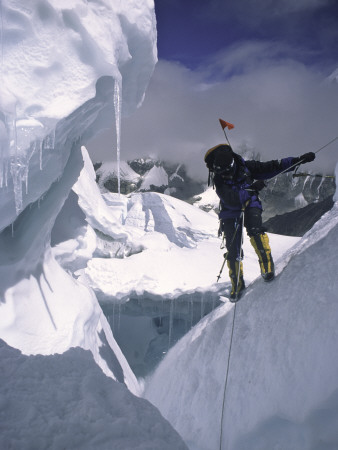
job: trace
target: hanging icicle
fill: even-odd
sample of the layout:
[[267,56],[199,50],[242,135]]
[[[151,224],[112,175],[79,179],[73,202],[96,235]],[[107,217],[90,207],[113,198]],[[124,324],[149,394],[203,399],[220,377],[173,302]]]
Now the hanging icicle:
[[114,90],[114,99],[115,121],[116,137],[117,159],[117,169],[118,191],[119,196],[120,194],[120,148],[121,128],[121,124],[122,102],[122,79],[115,79]]

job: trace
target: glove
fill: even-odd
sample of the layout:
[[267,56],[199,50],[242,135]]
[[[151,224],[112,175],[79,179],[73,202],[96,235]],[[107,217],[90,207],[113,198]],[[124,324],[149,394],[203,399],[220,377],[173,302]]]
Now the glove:
[[262,180],[258,180],[254,182],[250,187],[250,189],[254,190],[258,192],[262,190],[265,186],[266,188],[266,183]]
[[302,164],[306,163],[311,162],[315,159],[316,156],[315,153],[311,152],[308,152],[299,157],[299,162]]

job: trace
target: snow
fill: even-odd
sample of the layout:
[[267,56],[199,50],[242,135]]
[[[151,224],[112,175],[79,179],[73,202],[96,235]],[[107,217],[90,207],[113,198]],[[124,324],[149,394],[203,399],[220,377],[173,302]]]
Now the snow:
[[[335,178],[337,184],[338,176],[338,161],[335,168]],[[336,191],[334,195],[333,199],[336,203],[338,200],[338,191],[336,188]]]
[[155,165],[143,176],[143,180],[141,185],[139,189],[141,190],[139,191],[145,190],[143,191],[150,190],[151,186],[158,187],[164,187],[168,186],[168,176],[164,168],[160,166]]
[[[0,322],[1,422],[0,447],[22,449],[101,448],[132,449],[187,448],[173,429],[149,403],[135,396],[140,394],[140,385],[115,340],[110,327],[92,289],[77,280],[72,271],[85,267],[98,245],[98,233],[108,233],[111,239],[126,241],[130,238],[119,222],[124,202],[103,200],[95,183],[95,174],[85,150],[81,151],[81,145],[114,121],[114,83],[123,79],[123,114],[130,114],[141,102],[156,61],[156,27],[153,2],[149,0],[120,2],[104,0],[97,3],[83,0],[33,1],[3,0],[1,10],[0,181]],[[88,212],[86,217],[79,205]]]
[[213,190],[213,187],[208,187],[205,191],[197,196],[194,197],[194,202],[193,204],[198,207],[207,210],[214,210],[214,209],[219,207],[219,199],[214,188]]
[[329,449],[338,447],[337,419],[338,403],[338,363],[335,355],[338,341],[337,266],[336,250],[338,243],[338,203],[333,209],[324,215],[307,234],[277,262],[277,279],[272,284],[265,284],[259,279],[252,284],[245,295],[236,306],[236,313],[223,420],[222,415],[222,406],[231,332],[235,307],[227,302],[206,317],[172,349],[146,384],[145,397],[158,406],[163,415],[173,424],[191,449],[220,449],[221,423],[223,433],[221,449],[266,449],[270,448],[307,449]]
[[[100,298],[109,298],[126,301],[133,295],[144,297],[149,296],[157,298],[175,299],[184,294],[192,294],[196,292],[213,292],[215,297],[229,287],[229,279],[225,270],[221,283],[215,283],[223,260],[223,254],[220,250],[220,239],[216,238],[218,223],[216,217],[174,198],[156,193],[145,193],[143,194],[132,194],[128,200],[128,212],[125,220],[126,228],[133,237],[134,244],[140,242],[141,251],[125,259],[92,258],[78,279],[94,288]],[[249,284],[260,274],[256,256],[247,236],[245,236],[244,251],[247,257],[244,262],[245,270],[245,280]],[[288,248],[296,242],[299,238],[271,235],[270,239],[272,243],[274,257],[278,258]]]
[[[101,254],[97,257],[91,258],[85,268],[76,272],[76,265],[73,269],[79,281],[92,287],[100,297],[119,302],[128,300],[131,295],[149,296],[160,299],[164,298],[172,299],[184,294],[199,292],[219,293],[229,286],[229,280],[225,272],[222,282],[215,283],[223,258],[223,253],[220,249],[221,240],[217,237],[218,221],[216,217],[182,201],[166,195],[152,192],[144,193],[134,193],[126,196],[115,194],[105,194],[106,205],[102,205],[102,199],[93,178],[88,175],[91,164],[86,156],[87,163],[74,187],[79,198],[78,203],[89,224],[113,238],[119,239],[124,252],[128,252],[129,258],[102,258]],[[246,257],[244,262],[246,282],[250,283],[260,274],[256,256],[247,236],[245,236],[244,249]],[[273,256],[277,259],[300,238],[280,236],[270,234]],[[121,242],[122,235],[117,235],[118,229],[125,232],[125,240]]]
[[[97,174],[99,178],[99,185],[101,191],[105,191],[104,184],[108,179],[113,177],[117,177],[118,173],[117,168],[117,162],[104,162],[97,171]],[[140,175],[139,175],[130,167],[126,161],[120,161],[120,172],[121,178],[129,182],[133,182],[133,183],[137,184],[140,179]]]
[[[153,0],[141,0],[88,2],[84,0],[3,0],[1,4],[2,68],[0,130],[0,385],[1,448],[32,449],[92,448],[105,449],[186,449],[185,440],[191,450],[218,450],[222,428],[222,447],[230,450],[279,448],[315,450],[337,449],[338,367],[336,352],[338,336],[337,275],[338,204],[319,221],[302,239],[269,235],[277,270],[277,280],[267,285],[261,280],[256,255],[245,236],[244,265],[247,293],[236,307],[226,301],[206,316],[167,353],[155,372],[145,380],[144,395],[155,407],[142,397],[142,388],[117,342],[97,298],[106,306],[134,305],[133,299],[139,300],[139,309],[167,304],[170,310],[169,345],[173,340],[173,309],[198,299],[212,304],[229,290],[229,277],[225,270],[219,283],[215,281],[224,257],[217,234],[217,217],[166,195],[148,192],[124,196],[100,191],[84,144],[103,128],[119,122],[120,106],[116,104],[116,86],[122,87],[122,114],[129,114],[141,103],[156,61],[156,27]],[[144,350],[154,334],[149,327],[151,316],[141,316],[140,322],[122,331],[132,351]],[[168,180],[162,169],[155,167],[145,175],[143,188],[167,186]],[[230,369],[224,405],[224,417],[221,421],[226,368]],[[236,312],[230,363],[227,367],[232,322]],[[141,341],[132,348],[133,338]],[[112,169],[102,167],[103,174]]]
[[0,340],[1,374],[0,398],[1,408],[1,422],[0,445],[2,449],[13,448],[17,449],[52,450],[81,448],[85,450],[100,449],[131,450],[170,449],[185,450],[188,449],[173,428],[159,414],[155,407],[145,400],[133,396],[123,384],[106,377],[94,362],[91,353],[79,348],[73,348],[60,355],[39,355],[26,357]]
[[[129,114],[141,103],[156,61],[156,24],[153,2],[149,0],[121,2],[102,0],[99,5],[83,0],[42,2],[5,0],[2,4],[2,40],[1,44],[2,58],[0,107],[2,112],[0,123],[2,148],[0,166],[0,178],[2,187],[0,193],[0,231],[12,223],[16,217],[26,206],[40,198],[62,174],[73,146],[79,148],[80,140],[87,141],[99,131],[115,122],[114,107],[114,80],[123,80],[123,114]],[[27,191],[21,186],[24,182],[27,186]]]

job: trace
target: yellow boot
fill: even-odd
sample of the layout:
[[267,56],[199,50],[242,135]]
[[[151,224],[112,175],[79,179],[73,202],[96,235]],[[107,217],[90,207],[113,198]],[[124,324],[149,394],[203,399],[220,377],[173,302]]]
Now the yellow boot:
[[[229,269],[229,274],[232,286],[230,297],[230,301],[234,302],[238,300],[243,293],[245,288],[245,284],[243,276],[243,264],[241,261],[233,260],[227,260],[227,264]],[[236,285],[238,280],[238,286]]]
[[262,276],[265,281],[271,281],[275,276],[273,259],[271,255],[271,249],[269,243],[269,239],[266,233],[261,233],[250,238],[250,241],[253,246],[258,257]]

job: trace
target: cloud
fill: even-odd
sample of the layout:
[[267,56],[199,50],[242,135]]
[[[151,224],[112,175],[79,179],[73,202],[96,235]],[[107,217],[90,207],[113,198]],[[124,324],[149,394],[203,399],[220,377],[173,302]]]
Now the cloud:
[[[227,133],[235,152],[247,148],[260,153],[262,160],[266,160],[291,156],[298,156],[306,152],[316,150],[337,136],[338,84],[326,81],[323,74],[288,57],[281,47],[275,46],[275,52],[269,43],[253,42],[234,47],[232,51],[218,58],[211,58],[206,67],[194,72],[179,64],[163,61],[158,63],[141,107],[133,116],[122,119],[121,159],[129,159],[153,154],[162,159],[187,164],[192,175],[205,180],[207,175],[203,157],[208,148],[226,140],[217,119],[221,118],[235,124],[235,129]],[[114,134],[111,130],[91,142],[88,147],[94,161],[115,159]],[[337,141],[318,154],[316,161],[303,169],[332,173],[338,158],[338,145]],[[212,76],[216,71],[219,76]]]
[[207,5],[199,4],[200,13],[207,14],[209,17],[219,21],[227,21],[229,17],[236,18],[241,21],[252,24],[252,26],[260,24],[266,20],[270,20],[274,18],[284,19],[287,15],[295,13],[303,14],[303,13],[316,11],[323,8],[335,5],[335,0],[280,0],[277,2],[274,0],[239,0],[232,2],[225,2],[222,0],[210,0]]

